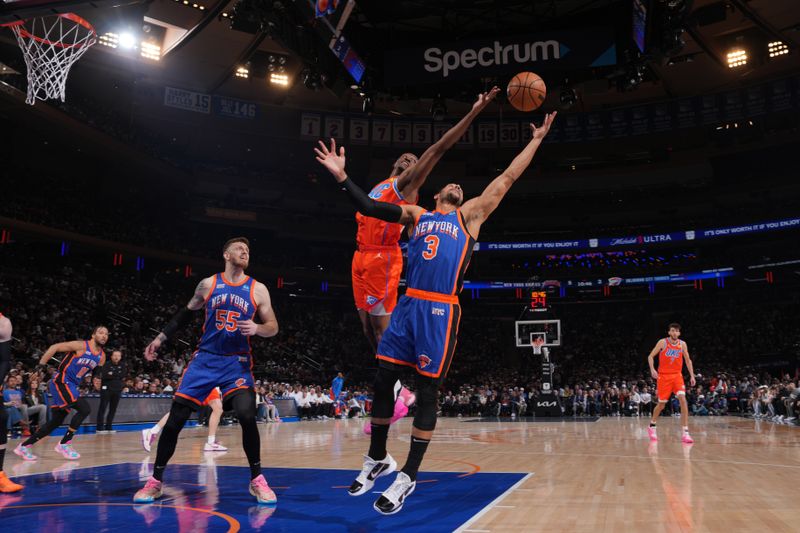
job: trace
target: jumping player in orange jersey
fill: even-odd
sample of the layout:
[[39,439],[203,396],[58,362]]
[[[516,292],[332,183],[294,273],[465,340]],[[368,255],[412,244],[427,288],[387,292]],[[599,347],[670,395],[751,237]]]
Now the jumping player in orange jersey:
[[12,326],[11,320],[0,313],[0,493],[8,493],[17,492],[23,489],[23,486],[13,482],[7,476],[3,470],[3,467],[7,444],[7,413],[2,401],[2,390],[6,375],[10,369],[11,365],[11,348]]
[[329,170],[360,212],[390,222],[411,226],[408,250],[407,291],[401,299],[377,350],[378,370],[375,376],[371,443],[361,471],[349,489],[349,495],[358,496],[370,492],[377,478],[393,473],[398,464],[386,450],[395,384],[404,369],[415,369],[417,403],[408,458],[395,480],[374,503],[373,508],[384,515],[398,513],[406,498],[415,490],[417,473],[435,429],[439,386],[446,377],[454,354],[461,312],[458,298],[474,245],[482,225],[495,210],[512,186],[530,164],[555,119],[554,114],[546,116],[541,127],[532,126],[532,139],[504,171],[487,186],[481,195],[464,203],[464,193],[458,184],[447,184],[435,197],[437,210],[429,211],[414,205],[396,205],[371,199],[349,179],[345,170],[345,155],[343,147],[338,153],[332,140],[330,150],[322,141],[316,150],[317,160]]
[[[354,298],[364,333],[374,352],[390,322],[391,314],[396,306],[399,281],[402,273],[403,259],[398,243],[403,230],[402,224],[390,223],[358,213],[356,217],[358,225],[357,240],[358,248],[354,255],[352,263],[352,279]],[[478,114],[495,98],[500,90],[494,86],[490,91],[480,94],[469,113],[423,153],[419,160],[411,153],[403,153],[394,164],[390,177],[376,185],[369,194],[371,199],[398,205],[417,204],[419,190],[438,161],[462,137]],[[399,391],[392,422],[404,417],[415,400],[414,395],[398,384]],[[370,424],[364,426],[366,434],[370,432]]]
[[[696,382],[692,362],[690,358],[686,342],[679,340],[680,332],[680,325],[672,322],[668,327],[668,338],[659,340],[649,355],[648,360],[652,377],[657,380],[657,386],[658,404],[653,413],[648,430],[649,437],[653,441],[657,441],[656,421],[673,393],[679,398],[681,412],[681,421],[683,429],[682,442],[687,443],[694,442],[689,433],[688,422],[688,408],[682,371],[684,359],[689,372],[691,386],[695,386]],[[654,357],[659,354],[659,367],[657,372],[654,366]]]

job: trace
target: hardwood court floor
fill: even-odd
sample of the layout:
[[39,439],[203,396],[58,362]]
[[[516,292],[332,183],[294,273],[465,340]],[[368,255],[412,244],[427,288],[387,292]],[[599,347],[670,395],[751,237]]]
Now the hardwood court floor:
[[[695,445],[681,445],[678,419],[661,418],[658,445],[648,441],[645,418],[602,418],[595,422],[469,422],[465,419],[441,419],[422,468],[429,471],[470,473],[507,472],[530,474],[489,505],[474,509],[459,531],[545,531],[720,532],[745,531],[800,532],[800,507],[797,503],[797,481],[800,477],[800,428],[733,417],[691,419]],[[362,420],[329,421],[260,425],[264,467],[359,470],[369,439],[361,433]],[[122,432],[106,435],[79,435],[73,443],[81,454],[80,467],[145,461],[148,455],[141,449],[139,432]],[[8,453],[6,471],[12,476],[51,472],[65,463],[52,449],[55,439],[37,444],[33,450],[42,457],[35,463],[23,463],[15,455]],[[209,461],[202,451],[207,429],[197,428],[183,431],[173,463],[194,465]],[[238,427],[222,427],[217,437],[230,451],[215,458],[216,465],[245,466]],[[389,450],[402,467],[407,451],[411,420],[402,420],[390,433]],[[409,497],[402,512],[427,503],[422,490]],[[363,506],[370,508],[374,495],[364,495]],[[224,498],[217,509],[225,512]],[[20,441],[11,440],[10,448]]]

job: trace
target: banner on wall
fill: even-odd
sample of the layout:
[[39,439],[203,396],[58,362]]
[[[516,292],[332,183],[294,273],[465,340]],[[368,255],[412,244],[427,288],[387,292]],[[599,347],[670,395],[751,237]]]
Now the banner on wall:
[[212,101],[214,114],[221,116],[232,118],[252,120],[258,118],[259,110],[259,106],[254,102],[219,96],[214,96]]
[[211,95],[187,90],[170,87],[165,87],[164,105],[170,107],[200,113],[207,114],[211,114]]

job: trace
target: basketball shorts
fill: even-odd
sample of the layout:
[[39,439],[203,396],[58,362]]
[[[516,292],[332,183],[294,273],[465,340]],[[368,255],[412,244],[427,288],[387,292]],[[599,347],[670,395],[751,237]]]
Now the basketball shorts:
[[374,315],[390,315],[396,307],[398,295],[398,288],[403,266],[402,252],[397,248],[384,251],[356,251],[353,258],[352,267],[352,279],[354,299],[357,309],[362,310]]
[[52,398],[51,408],[62,409],[67,409],[80,398],[80,394],[78,385],[73,383],[55,379],[52,379],[48,385],[48,391]]
[[197,351],[185,370],[180,384],[175,394],[175,399],[194,408],[199,408],[218,386],[221,391],[223,401],[239,390],[253,389],[254,385],[254,379],[252,373],[252,355],[248,354],[236,355],[222,355],[201,351]]
[[221,396],[218,388],[215,387],[209,395],[203,402],[202,405],[204,406],[208,406],[212,401],[221,399]]
[[379,344],[376,356],[378,360],[414,368],[421,375],[437,379],[444,379],[449,369],[455,350],[461,311],[459,303],[443,303],[404,296],[400,300],[392,316],[391,323],[383,335]]
[[657,395],[659,401],[668,401],[673,393],[677,395],[680,393],[685,394],[686,390],[682,374],[677,373],[675,374],[667,374],[659,375],[657,382]]

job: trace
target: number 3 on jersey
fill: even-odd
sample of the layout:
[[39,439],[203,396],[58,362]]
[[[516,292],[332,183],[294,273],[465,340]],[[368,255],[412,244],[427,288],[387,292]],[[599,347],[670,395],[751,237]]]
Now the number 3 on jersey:
[[427,250],[423,251],[422,255],[423,259],[427,260],[431,260],[435,258],[437,254],[438,250],[439,242],[439,237],[435,235],[428,235],[424,240],[427,246]]
[[220,309],[216,310],[216,326],[218,330],[224,329],[230,332],[235,332],[238,328],[238,323],[237,319],[241,316],[239,312]]

